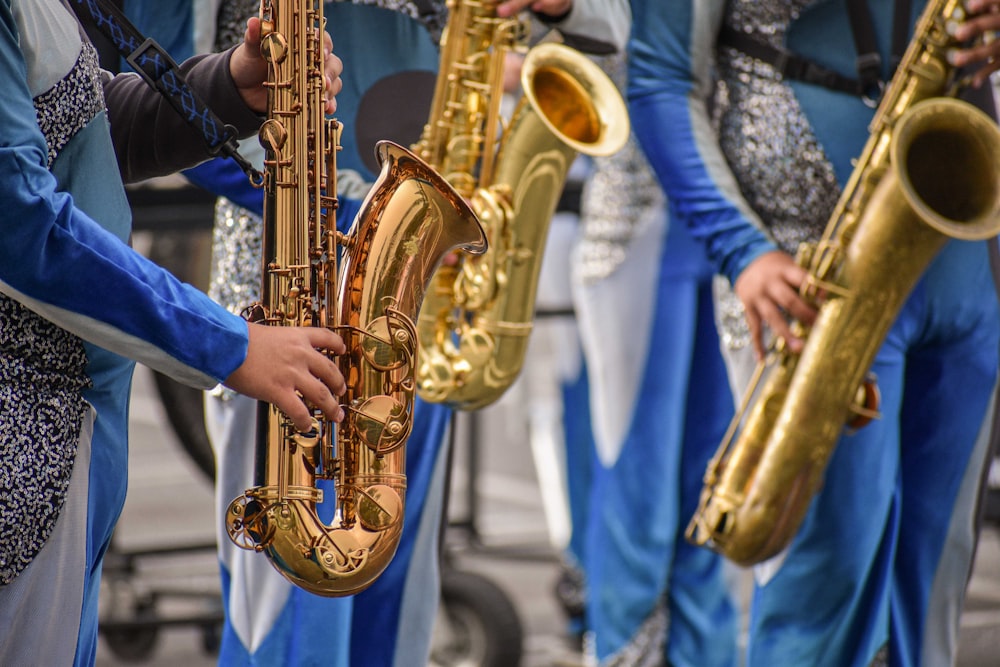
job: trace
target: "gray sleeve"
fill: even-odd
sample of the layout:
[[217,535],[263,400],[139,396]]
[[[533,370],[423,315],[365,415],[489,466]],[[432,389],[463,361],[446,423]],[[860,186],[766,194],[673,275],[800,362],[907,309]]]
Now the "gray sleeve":
[[573,6],[566,15],[555,20],[539,15],[540,19],[550,27],[559,31],[563,36],[566,44],[586,53],[604,55],[623,51],[627,43],[631,25],[631,10],[628,0],[573,0]]
[[[196,165],[210,157],[203,135],[174,109],[164,96],[150,86],[137,74],[129,73],[110,77],[104,86],[111,130],[120,169],[124,180],[129,183],[171,173]],[[263,118],[245,105],[231,77],[229,69],[230,50],[222,53],[196,56],[180,64],[180,69],[191,88],[222,121],[235,127],[240,137],[247,137],[259,128]]]

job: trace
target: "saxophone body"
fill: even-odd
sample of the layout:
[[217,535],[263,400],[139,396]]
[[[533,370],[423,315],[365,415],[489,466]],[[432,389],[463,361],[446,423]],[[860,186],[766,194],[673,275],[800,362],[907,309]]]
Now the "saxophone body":
[[[386,141],[376,146],[381,170],[347,235],[336,230],[336,152],[339,146],[340,124],[324,116],[323,0],[263,0],[260,13],[263,25],[262,50],[268,62],[269,110],[259,138],[265,148],[262,300],[247,309],[247,319],[272,326],[321,326],[338,331],[348,350],[335,360],[349,387],[342,401],[346,419],[338,425],[315,410],[314,429],[301,434],[275,406],[261,402],[258,407],[254,486],[230,503],[226,517],[227,533],[238,546],[264,553],[277,571],[294,584],[321,596],[356,594],[371,584],[388,565],[398,546],[405,504],[405,443],[411,429],[415,384],[416,334],[414,320],[434,268],[454,248],[481,253],[486,240],[476,218],[461,196],[409,150]],[[324,503],[324,491],[330,492],[332,502]],[[332,522],[321,520],[320,509]]]
[[945,24],[965,18],[962,0],[932,0],[921,15],[911,42],[874,116],[867,142],[818,244],[801,248],[797,259],[809,272],[801,294],[818,306],[818,316],[810,329],[793,322],[796,332],[806,338],[802,352],[796,356],[779,339],[759,366],[740,408],[706,473],[699,506],[687,529],[690,541],[710,547],[738,564],[751,565],[777,554],[792,541],[822,480],[826,465],[845,427],[856,430],[878,416],[878,388],[868,369],[905,300],[932,259],[949,239],[982,240],[1000,233],[1000,133],[994,120],[971,105],[953,98],[962,84],[945,54],[957,45],[947,32]]
[[422,398],[464,410],[478,409],[496,401],[517,378],[524,361],[533,319],[538,281],[549,224],[576,154],[609,155],[623,147],[629,132],[628,113],[616,86],[598,66],[577,51],[552,42],[528,50],[522,69],[523,95],[508,122],[501,118],[503,72],[507,53],[523,51],[527,28],[518,20],[496,17],[497,0],[448,0],[449,18],[441,42],[441,63],[428,123],[414,151],[440,172],[470,202],[488,236],[489,250],[480,256],[459,253],[457,264],[439,267],[418,317],[417,329],[419,342],[418,391]]

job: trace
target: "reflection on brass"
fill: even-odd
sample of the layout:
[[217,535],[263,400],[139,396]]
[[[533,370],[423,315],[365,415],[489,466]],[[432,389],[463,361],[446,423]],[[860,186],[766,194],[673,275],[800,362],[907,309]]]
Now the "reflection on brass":
[[[264,553],[276,570],[297,586],[323,596],[356,594],[375,581],[394,556],[402,529],[405,489],[405,442],[412,428],[416,347],[415,318],[434,270],[445,254],[459,248],[471,254],[485,250],[485,237],[473,212],[459,194],[411,151],[386,141],[376,145],[381,171],[347,235],[336,232],[336,157],[341,127],[336,120],[324,118],[322,0],[262,1],[261,14],[270,47],[268,117],[259,135],[265,149],[262,301],[246,308],[256,322],[269,326],[313,326],[330,328],[343,336],[348,352],[335,359],[349,386],[342,400],[346,418],[339,426],[314,408],[313,429],[298,434],[289,419],[272,405],[259,403],[254,487],[232,502],[225,518],[228,533],[236,545]],[[328,502],[332,523],[327,524],[317,515],[324,497],[316,482],[331,479],[336,490]]]

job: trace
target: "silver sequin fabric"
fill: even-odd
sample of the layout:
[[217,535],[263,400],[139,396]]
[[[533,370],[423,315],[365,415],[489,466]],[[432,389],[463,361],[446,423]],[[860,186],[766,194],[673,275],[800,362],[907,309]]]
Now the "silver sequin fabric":
[[[771,65],[754,59],[728,47],[717,49],[718,78],[713,106],[722,150],[746,200],[760,217],[768,232],[780,248],[794,255],[800,243],[817,239],[824,229],[840,193],[834,172],[796,100],[792,90]],[[812,0],[730,0],[723,20],[730,28],[750,34],[775,46],[783,46],[787,27]],[[739,302],[731,292],[724,290],[719,299],[719,317],[723,342],[733,350],[748,345],[749,336]]]
[[[208,291],[209,296],[234,314],[241,314],[245,308],[259,301],[262,275],[262,243],[263,221],[261,217],[239,206],[224,198],[220,198],[216,204],[212,251],[212,266]],[[221,384],[210,392],[215,396],[229,400],[237,393]]]
[[67,143],[95,117],[104,110],[104,95],[100,76],[97,50],[89,43],[84,43],[77,64],[68,75],[49,90],[39,95],[35,102],[39,127],[45,136],[48,148],[48,167],[51,168],[56,158]]
[[261,256],[263,221],[260,217],[226,199],[219,199],[216,205],[213,235],[213,253],[211,279],[208,292],[209,296],[235,314],[240,314],[243,309],[259,300],[262,271]]
[[[590,284],[611,276],[626,259],[628,247],[645,212],[664,206],[664,196],[652,170],[632,136],[621,150],[611,156],[594,158],[592,172],[585,185],[581,202],[581,236],[575,257],[575,272],[584,284]],[[624,89],[625,73],[625,59],[621,55],[594,59],[605,70],[620,89]]]

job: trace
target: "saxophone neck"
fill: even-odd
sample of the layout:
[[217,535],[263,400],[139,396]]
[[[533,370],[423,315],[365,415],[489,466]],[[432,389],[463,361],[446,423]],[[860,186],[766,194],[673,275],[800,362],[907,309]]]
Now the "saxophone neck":
[[497,145],[501,132],[501,109],[504,75],[508,54],[526,45],[527,29],[520,18],[501,18],[496,15],[497,0],[452,0],[448,3],[449,18],[440,42],[441,52],[438,75],[428,120],[420,140],[414,147],[416,154],[441,173],[464,196],[468,197],[478,187],[483,187],[492,182]]

